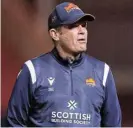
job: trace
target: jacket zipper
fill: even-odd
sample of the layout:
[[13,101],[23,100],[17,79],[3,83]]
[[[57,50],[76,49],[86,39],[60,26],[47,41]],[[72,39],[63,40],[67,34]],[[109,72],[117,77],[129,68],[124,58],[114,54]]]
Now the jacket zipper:
[[71,94],[73,97],[73,81],[72,70],[72,66],[69,66],[70,70],[70,74],[71,84]]

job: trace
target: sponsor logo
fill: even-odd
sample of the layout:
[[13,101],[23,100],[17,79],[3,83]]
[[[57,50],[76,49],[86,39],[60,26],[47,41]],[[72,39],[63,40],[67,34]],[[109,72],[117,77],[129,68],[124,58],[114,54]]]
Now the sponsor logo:
[[68,102],[68,106],[67,107],[71,110],[75,110],[76,107],[77,109],[77,104],[74,99],[74,101],[71,100]]
[[75,9],[81,10],[78,6],[72,3],[70,3],[65,7],[64,8],[68,13]]
[[90,78],[86,79],[86,84],[93,87],[96,86],[96,83],[94,79],[93,78]]
[[52,111],[51,116],[51,122],[58,123],[67,123],[72,124],[70,123],[76,124],[80,124],[89,125],[91,121],[91,114],[87,113],[75,112],[76,108],[78,108],[78,104],[75,100],[71,100],[67,102],[68,106],[67,104],[67,108],[69,108],[69,112],[68,109],[65,111]]

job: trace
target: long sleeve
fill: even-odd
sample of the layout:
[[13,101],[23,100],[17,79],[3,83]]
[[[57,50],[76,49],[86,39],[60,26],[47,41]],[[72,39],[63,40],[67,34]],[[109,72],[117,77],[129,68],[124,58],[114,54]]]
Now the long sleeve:
[[116,89],[114,80],[111,70],[109,70],[107,77],[106,83],[105,86],[105,99],[101,113],[102,118],[101,122],[101,126],[104,127],[121,127],[121,110],[118,98]]
[[24,65],[18,76],[14,86],[14,88],[12,92],[11,98],[10,98],[8,106],[7,119],[9,125],[14,127],[27,126],[28,124],[28,116],[30,107],[31,97],[31,92],[30,87],[31,89],[31,83],[32,85],[30,74],[27,66],[25,65]]

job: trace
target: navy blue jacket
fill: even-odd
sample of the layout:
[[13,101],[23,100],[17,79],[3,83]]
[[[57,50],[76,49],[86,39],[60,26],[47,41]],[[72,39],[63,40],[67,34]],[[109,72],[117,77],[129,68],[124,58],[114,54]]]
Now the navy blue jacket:
[[109,126],[117,127],[121,127],[121,112],[116,90],[115,83],[110,68],[107,64],[96,59],[83,53],[82,55],[73,62],[67,60],[63,60],[58,54],[58,53],[55,49],[50,52],[28,61],[24,64],[18,76],[10,99],[8,109],[7,119],[10,126],[17,126],[15,127],[23,126],[34,126],[38,127],[42,126],[53,127],[57,126],[66,127],[98,127],[102,126],[111,127]]

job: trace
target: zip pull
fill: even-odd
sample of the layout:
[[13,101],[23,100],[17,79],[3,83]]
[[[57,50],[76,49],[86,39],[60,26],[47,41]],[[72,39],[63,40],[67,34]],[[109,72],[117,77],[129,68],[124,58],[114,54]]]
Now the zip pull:
[[72,66],[69,66],[70,72],[72,72]]
[[69,68],[72,73],[72,65],[74,61],[70,58],[68,58]]
[[69,57],[68,59],[69,65],[72,65],[74,61],[73,59]]

